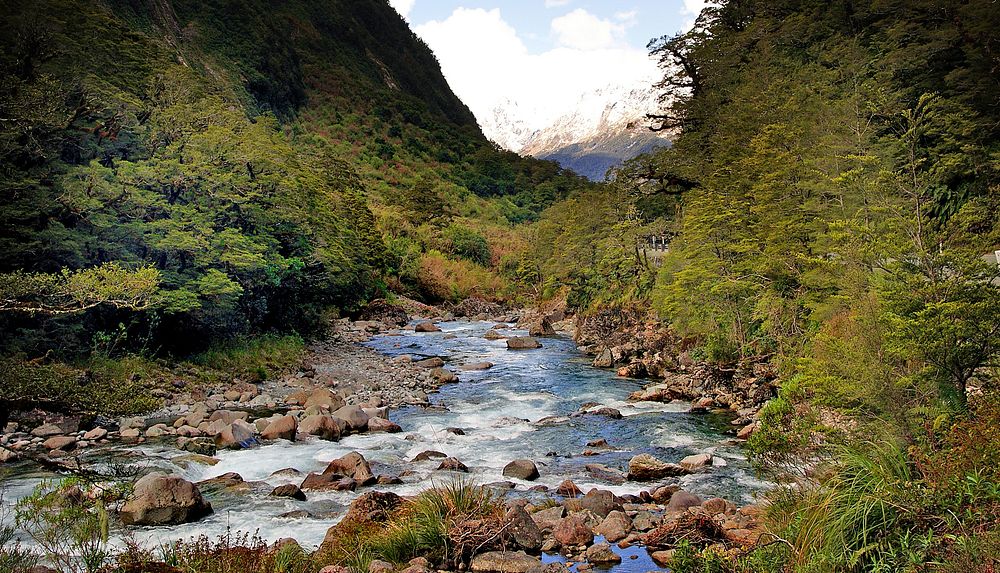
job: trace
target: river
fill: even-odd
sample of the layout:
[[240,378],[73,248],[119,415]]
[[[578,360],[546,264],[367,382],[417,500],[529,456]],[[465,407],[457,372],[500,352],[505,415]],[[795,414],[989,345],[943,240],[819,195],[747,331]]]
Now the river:
[[[518,485],[511,495],[545,496],[527,489],[540,484],[554,489],[563,479],[572,479],[584,492],[593,487],[634,494],[652,484],[630,483],[615,485],[593,478],[583,466],[596,463],[623,470],[632,456],[646,451],[663,460],[676,462],[686,455],[708,451],[725,463],[679,479],[681,487],[705,497],[723,497],[739,503],[748,502],[768,485],[756,479],[740,448],[722,433],[731,428],[725,416],[687,414],[688,404],[628,403],[629,393],[642,387],[641,381],[616,377],[613,372],[594,368],[568,337],[542,338],[542,349],[509,351],[503,340],[488,341],[483,336],[493,322],[446,322],[438,333],[402,333],[376,336],[366,344],[387,355],[407,354],[416,359],[438,355],[454,368],[464,363],[488,361],[496,364],[489,370],[460,372],[461,382],[447,385],[431,398],[431,408],[408,407],[390,412],[390,419],[402,427],[402,433],[352,435],[337,443],[314,440],[271,443],[248,450],[219,450],[217,465],[186,464],[182,467],[170,461],[182,453],[165,443],[116,447],[117,456],[180,474],[195,482],[235,471],[252,484],[250,493],[208,493],[216,513],[198,522],[174,527],[136,528],[134,538],[149,545],[204,534],[214,537],[228,530],[257,531],[265,540],[293,537],[305,548],[317,547],[330,525],[337,520],[358,492],[307,492],[308,502],[266,496],[275,485],[300,482],[308,471],[321,471],[330,460],[354,450],[369,459],[375,474],[403,475],[403,485],[376,486],[405,496],[456,478],[454,473],[435,471],[439,461],[411,462],[412,458],[424,450],[436,450],[459,459],[470,469],[469,478],[484,484],[506,480],[501,469],[511,460],[528,457],[537,463],[541,477],[532,483],[513,480]],[[7,479],[8,501],[26,494],[43,475],[25,470]],[[585,402],[619,409],[621,420],[599,415],[572,416]],[[604,438],[611,448],[594,448],[596,455],[582,456],[588,442]],[[275,475],[275,471],[293,467],[302,475]],[[464,436],[449,432],[446,428],[462,428]],[[549,417],[549,424],[535,423]]]

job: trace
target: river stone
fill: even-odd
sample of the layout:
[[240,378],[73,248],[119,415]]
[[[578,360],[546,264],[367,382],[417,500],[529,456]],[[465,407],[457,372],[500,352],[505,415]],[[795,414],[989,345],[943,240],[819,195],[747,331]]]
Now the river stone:
[[702,468],[708,465],[712,462],[712,454],[702,453],[700,454],[691,455],[684,458],[680,461],[680,466],[688,470],[690,470]]
[[386,419],[378,417],[373,417],[368,420],[367,428],[371,432],[375,432],[398,433],[402,431],[402,428],[397,424]]
[[702,503],[701,498],[694,494],[683,490],[679,490],[672,495],[665,509],[667,513],[682,512],[692,507],[699,507]]
[[615,510],[623,511],[623,506],[613,493],[607,490],[602,490],[594,488],[581,498],[573,499],[569,499],[564,502],[567,511],[575,512],[582,511],[588,511],[601,518],[605,517]]
[[423,368],[430,369],[443,367],[445,365],[445,361],[439,357],[432,357],[420,360],[412,363],[414,365]]
[[204,499],[196,485],[177,476],[172,476],[160,473],[150,473],[136,482],[131,496],[121,508],[120,517],[124,525],[168,525],[192,522],[212,513],[211,504]]
[[49,450],[61,450],[66,451],[74,449],[77,443],[77,438],[70,436],[53,436],[44,441],[42,445]]
[[464,371],[473,371],[486,370],[491,368],[495,365],[491,362],[486,361],[484,362],[477,362],[465,364],[460,366],[460,369]]
[[432,322],[430,321],[423,321],[417,323],[414,327],[414,331],[418,333],[422,333],[441,332],[441,329]]
[[547,318],[543,318],[530,324],[528,329],[530,336],[554,336],[556,332]]
[[429,371],[432,378],[433,378],[440,384],[448,384],[458,382],[459,378],[455,373],[445,368],[434,368]]
[[0,463],[4,463],[16,461],[18,458],[18,454],[11,450],[1,447],[0,448]]
[[447,458],[448,456],[442,452],[431,450],[426,450],[416,455],[411,461],[416,462],[426,461],[434,459]]
[[634,481],[649,481],[661,479],[665,477],[683,475],[688,473],[684,467],[678,465],[665,462],[656,458],[649,454],[644,453],[633,457],[628,464],[628,470],[627,479]]
[[218,447],[223,448],[238,449],[251,447],[257,443],[254,436],[255,430],[253,426],[241,419],[237,419],[226,427],[215,436],[215,442]]
[[508,530],[516,543],[523,549],[533,553],[540,550],[543,542],[543,535],[537,524],[521,505],[515,505],[508,510],[505,519]]
[[295,499],[301,501],[306,501],[307,499],[305,493],[297,486],[293,484],[283,484],[285,485],[280,485],[274,488],[269,495],[276,497],[286,497]]
[[532,519],[542,531],[552,531],[558,525],[565,515],[565,509],[561,506],[557,505],[537,512],[532,515]]
[[209,456],[198,454],[190,453],[177,456],[171,458],[171,462],[183,468],[187,468],[194,464],[209,466],[216,466],[220,461],[219,459]]
[[298,420],[293,416],[289,415],[285,415],[270,422],[261,433],[263,438],[269,440],[283,439],[291,441],[294,441],[298,425]]
[[542,345],[538,340],[532,337],[511,337],[506,340],[507,349],[533,349],[540,348]]
[[345,402],[343,398],[337,394],[326,388],[316,388],[309,396],[302,405],[307,409],[313,406],[325,409],[327,411],[332,411],[337,410],[345,406]]
[[528,481],[533,481],[539,477],[539,473],[537,467],[534,462],[528,459],[520,459],[509,462],[503,469],[502,475],[506,477],[511,477]]
[[96,427],[83,434],[83,439],[90,441],[95,441],[103,439],[108,436],[108,430],[102,427]]
[[186,440],[181,443],[181,439],[179,439],[178,447],[183,450],[196,454],[199,454],[207,456],[214,456],[217,452],[217,447],[213,440],[209,439],[194,439]]
[[595,478],[603,480],[616,485],[620,485],[626,481],[626,476],[617,470],[601,464],[586,464],[585,468],[588,473]]
[[440,464],[437,469],[442,470],[461,472],[468,473],[468,469],[466,465],[459,460],[453,457],[446,457]]
[[560,483],[556,490],[556,494],[568,498],[574,498],[582,494],[582,490],[571,480],[567,479]]
[[623,511],[616,510],[609,513],[605,519],[595,528],[595,533],[604,536],[608,542],[615,543],[626,538],[632,527],[632,522]]
[[353,479],[360,485],[369,485],[375,482],[375,478],[367,461],[362,454],[355,451],[347,454],[330,462],[322,474],[327,475],[337,475],[349,477]]
[[599,543],[588,548],[585,554],[586,562],[597,565],[601,565],[616,564],[622,562],[621,557],[614,552],[608,543]]
[[592,544],[594,537],[593,531],[587,525],[585,516],[578,514],[572,514],[560,520],[553,531],[553,535],[556,541],[563,547],[572,547]]
[[208,420],[210,422],[214,422],[221,419],[227,425],[232,423],[237,420],[241,420],[245,421],[248,417],[248,413],[244,411],[234,411],[222,409],[223,410],[217,410],[211,414]]
[[530,556],[523,552],[497,551],[492,551],[476,555],[472,560],[470,568],[473,573],[528,573],[541,566],[541,561],[537,558]]
[[495,330],[490,330],[485,333],[484,338],[488,340],[498,340],[505,339],[508,337]]
[[356,431],[364,431],[367,427],[369,418],[361,406],[354,405],[345,406],[335,411],[332,415],[334,418],[338,418],[346,422],[351,430]]
[[319,414],[305,417],[298,426],[299,431],[307,435],[317,436],[321,439],[329,441],[339,441],[341,434],[340,426],[331,416]]

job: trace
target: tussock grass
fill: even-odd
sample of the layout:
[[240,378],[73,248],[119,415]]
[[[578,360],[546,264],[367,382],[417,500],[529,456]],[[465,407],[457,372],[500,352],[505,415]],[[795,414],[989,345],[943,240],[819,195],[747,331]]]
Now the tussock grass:
[[462,479],[424,491],[406,503],[383,527],[367,536],[358,538],[358,544],[350,554],[345,563],[356,571],[365,572],[372,560],[377,559],[395,563],[404,563],[416,557],[425,557],[433,562],[456,564],[464,562],[472,557],[473,552],[497,542],[501,538],[504,512],[504,503],[487,489],[467,480]]

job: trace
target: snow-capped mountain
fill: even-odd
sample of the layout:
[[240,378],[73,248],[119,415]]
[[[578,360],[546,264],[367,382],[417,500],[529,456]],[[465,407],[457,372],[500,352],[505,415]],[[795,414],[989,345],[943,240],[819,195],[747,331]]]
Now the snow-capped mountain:
[[487,137],[510,150],[544,159],[551,159],[583,175],[596,180],[603,179],[608,168],[656,147],[670,144],[664,135],[649,131],[646,114],[658,110],[657,93],[652,87],[607,86],[581,95],[576,103],[562,114],[545,114],[535,110],[524,109],[513,100],[505,100],[479,121]]

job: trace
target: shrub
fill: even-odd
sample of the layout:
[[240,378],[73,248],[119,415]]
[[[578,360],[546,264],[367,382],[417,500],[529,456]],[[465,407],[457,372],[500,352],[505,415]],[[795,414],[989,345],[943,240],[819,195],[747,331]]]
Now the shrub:
[[491,262],[491,256],[489,244],[484,236],[478,232],[463,225],[451,224],[444,230],[443,235],[449,245],[449,251],[453,254],[475,263],[485,266],[489,266]]

